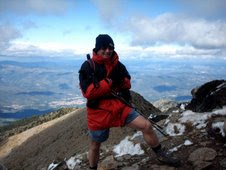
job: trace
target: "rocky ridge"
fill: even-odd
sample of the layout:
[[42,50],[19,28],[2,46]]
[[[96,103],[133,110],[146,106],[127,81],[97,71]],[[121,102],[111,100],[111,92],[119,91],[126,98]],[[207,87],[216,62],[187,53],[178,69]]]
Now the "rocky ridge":
[[[101,150],[100,163],[99,170],[111,170],[120,169],[124,170],[167,169],[226,169],[226,146],[225,142],[226,124],[226,107],[217,107],[217,110],[211,110],[207,112],[194,112],[190,110],[184,110],[185,106],[175,103],[168,108],[164,107],[164,111],[160,111],[161,108],[152,110],[157,114],[169,116],[158,120],[158,125],[162,126],[169,136],[165,137],[157,132],[162,144],[168,148],[170,152],[181,159],[182,165],[176,168],[171,166],[164,165],[157,161],[156,157],[150,147],[146,145],[142,136],[140,133],[128,128],[112,128],[109,140],[103,143]],[[0,162],[5,165],[8,169],[47,169],[51,166],[57,166],[60,161],[62,166],[54,169],[59,169],[66,165],[70,169],[87,169],[88,165],[87,154],[89,139],[87,132],[86,117],[86,113],[85,109],[78,109],[65,118],[55,123],[50,127],[37,134],[32,136],[26,141],[20,145],[12,149],[10,153],[5,157],[0,157]],[[131,95],[138,97],[133,101],[138,109],[145,113],[150,113],[153,106],[141,97],[135,93]],[[0,155],[1,156],[1,149],[7,141],[1,142]],[[127,151],[125,145],[129,147]],[[57,161],[51,164],[53,160]],[[221,100],[225,100],[224,96]]]

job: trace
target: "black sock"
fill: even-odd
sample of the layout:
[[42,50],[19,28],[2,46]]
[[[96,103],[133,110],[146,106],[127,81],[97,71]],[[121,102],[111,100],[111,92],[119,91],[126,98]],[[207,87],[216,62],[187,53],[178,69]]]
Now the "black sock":
[[97,170],[97,166],[93,166],[95,167],[91,167],[88,169]]
[[159,144],[159,145],[151,149],[155,152],[155,153],[159,151],[161,148],[161,144]]

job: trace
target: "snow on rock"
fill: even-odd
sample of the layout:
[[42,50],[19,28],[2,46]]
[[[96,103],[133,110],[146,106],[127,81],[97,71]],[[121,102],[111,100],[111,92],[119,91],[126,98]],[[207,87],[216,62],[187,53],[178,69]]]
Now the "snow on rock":
[[187,106],[185,104],[181,104],[180,107],[181,110],[185,110],[185,106]]
[[163,112],[167,111],[169,108],[176,107],[177,105],[178,104],[174,101],[172,101],[168,99],[161,99],[159,100],[154,102],[153,105],[157,108]]
[[183,144],[179,145],[171,149],[169,149],[169,152],[173,152],[178,151],[179,148],[183,146]]
[[[72,157],[66,161],[65,162],[69,170],[72,169],[74,169],[77,164],[78,166],[81,162],[81,160],[80,160],[75,157]],[[47,170],[54,170],[55,168],[59,168],[58,165],[59,167],[62,162],[57,162],[59,163],[54,162],[49,165]]]
[[131,138],[131,140],[133,140],[137,137],[142,136],[142,132],[141,131],[137,131]]
[[213,129],[217,129],[218,128],[219,129],[222,136],[223,137],[225,137],[224,128],[224,122],[215,122],[217,123],[213,123],[212,126]]
[[206,123],[205,123],[209,115],[207,114],[209,113],[196,113],[189,110],[186,111],[182,113],[182,117],[178,120],[183,123],[188,122],[192,122],[193,126],[195,126],[199,129],[204,128],[202,127],[206,127]]
[[212,112],[208,112],[202,113],[193,112],[190,110],[186,110],[186,111],[182,113],[182,117],[178,120],[182,123],[188,122],[192,122],[193,125],[197,127],[196,128],[200,129],[206,127],[206,123],[207,119],[211,117],[213,115],[226,115],[226,106],[225,106],[221,109],[219,109]]
[[48,170],[53,170],[60,164],[56,163],[52,162],[54,163],[52,163],[48,166]]
[[189,140],[185,140],[184,144],[179,145],[171,149],[169,149],[169,152],[173,152],[178,151],[178,149],[184,145],[185,146],[192,145],[193,143]]
[[225,106],[221,109],[220,109],[213,111],[213,114],[220,115],[226,115],[226,106]]
[[114,146],[113,152],[117,153],[116,154],[116,157],[128,154],[133,155],[140,155],[144,154],[144,152],[141,148],[140,144],[134,144],[133,142],[129,141],[129,137],[127,136],[126,138],[121,141],[118,145]]
[[186,146],[194,144],[189,140],[185,140],[184,145]]
[[81,163],[81,160],[77,159],[75,158],[77,157],[72,157],[66,161],[66,163],[69,169],[74,169],[75,166]]
[[171,136],[178,136],[183,134],[185,130],[185,126],[179,123],[168,123],[166,127],[166,133]]

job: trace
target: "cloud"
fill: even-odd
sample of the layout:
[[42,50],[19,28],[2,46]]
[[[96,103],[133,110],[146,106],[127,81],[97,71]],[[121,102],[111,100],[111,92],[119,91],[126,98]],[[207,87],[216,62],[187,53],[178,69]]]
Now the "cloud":
[[14,27],[10,25],[6,24],[5,25],[1,24],[0,25],[0,50],[3,50],[9,47],[10,46],[10,42],[13,40],[18,38],[22,36],[20,32]]
[[218,49],[198,49],[188,45],[181,45],[167,44],[164,44],[160,45],[155,45],[144,48],[140,46],[124,46],[119,49],[120,53],[120,57],[128,59],[129,58],[133,59],[156,58],[192,58],[194,59],[198,57],[199,59],[202,58],[210,58],[208,59],[219,57],[225,55],[219,54],[222,52]]
[[27,30],[28,29],[34,28],[38,28],[37,24],[35,22],[31,21],[26,21],[22,24],[23,28],[23,29]]
[[124,28],[129,31],[132,32],[133,36],[132,45],[139,45],[145,47],[156,44],[168,43],[173,44],[173,43],[183,45],[190,45],[196,48],[207,49],[220,49],[226,47],[226,41],[225,37],[226,33],[226,22],[221,20],[213,21],[209,21],[202,19],[196,19],[183,16],[178,16],[168,13],[160,15],[155,18],[150,18],[138,16],[134,16],[130,18],[128,22]]
[[100,16],[102,20],[105,25],[109,25],[110,23],[110,26],[115,23],[116,23],[118,18],[121,14],[121,2],[118,0],[109,1],[103,0],[92,0],[92,1],[96,6],[98,10]]
[[35,43],[26,42],[14,41],[14,42],[10,44],[11,45],[7,48],[1,51],[0,50],[0,55],[4,56],[13,57],[22,57],[20,56],[27,57],[44,57],[42,56],[49,57],[73,57],[77,54],[82,55],[80,54],[84,55],[79,48],[79,50],[76,50],[73,45],[72,46],[68,46],[63,44],[53,43],[41,43],[33,44]]
[[41,15],[52,14],[57,15],[55,14],[60,14],[64,13],[69,6],[72,1],[58,0],[47,0],[49,1],[43,0],[9,0],[11,1],[0,0],[0,13],[9,12],[26,15],[27,14],[37,14]]
[[202,1],[204,0],[199,1],[195,0],[178,0],[177,2],[186,8],[183,9],[188,12],[189,12],[189,15],[195,15],[200,17],[209,18],[225,18],[226,16],[226,1],[224,0],[208,0]]

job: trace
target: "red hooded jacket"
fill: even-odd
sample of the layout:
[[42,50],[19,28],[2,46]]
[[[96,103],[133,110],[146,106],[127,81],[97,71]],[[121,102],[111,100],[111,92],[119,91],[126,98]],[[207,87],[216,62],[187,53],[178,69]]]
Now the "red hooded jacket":
[[[91,75],[92,73],[92,69],[90,65],[87,61],[83,63],[79,72],[80,87],[81,87],[83,95],[88,101],[92,101],[96,102],[96,107],[89,107],[87,103],[88,121],[88,128],[91,130],[100,130],[109,128],[114,127],[123,126],[126,118],[131,111],[131,108],[126,105],[116,98],[111,95],[112,90],[119,92],[125,90],[129,90],[131,87],[130,80],[130,76],[126,68],[119,60],[117,53],[115,51],[113,56],[109,59],[105,59],[93,52],[92,60],[94,61],[95,65],[95,77],[98,83],[98,86],[95,86]],[[113,81],[109,81],[110,78]]]

